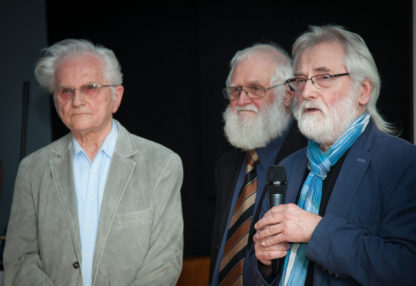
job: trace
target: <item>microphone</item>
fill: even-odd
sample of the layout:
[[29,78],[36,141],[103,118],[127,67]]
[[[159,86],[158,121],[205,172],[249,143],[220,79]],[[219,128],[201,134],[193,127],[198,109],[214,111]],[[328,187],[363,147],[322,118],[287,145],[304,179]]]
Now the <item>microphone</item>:
[[[286,192],[287,184],[287,180],[285,168],[283,166],[271,165],[268,171],[266,187],[269,195],[269,199],[271,207],[277,206],[281,204],[284,204]],[[279,271],[279,259],[272,259],[272,270],[273,274],[277,274]]]

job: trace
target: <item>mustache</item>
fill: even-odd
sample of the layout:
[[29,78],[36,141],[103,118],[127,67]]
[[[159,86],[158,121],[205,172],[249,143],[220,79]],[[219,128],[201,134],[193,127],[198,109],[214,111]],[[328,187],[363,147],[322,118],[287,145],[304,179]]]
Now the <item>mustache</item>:
[[304,100],[298,108],[298,112],[303,113],[303,110],[308,109],[318,109],[324,113],[325,114],[327,114],[327,110],[325,106],[321,103],[316,101],[310,101]]
[[257,107],[255,105],[251,104],[244,106],[236,106],[235,108],[235,112],[237,113],[241,111],[250,111],[257,112],[259,111]]

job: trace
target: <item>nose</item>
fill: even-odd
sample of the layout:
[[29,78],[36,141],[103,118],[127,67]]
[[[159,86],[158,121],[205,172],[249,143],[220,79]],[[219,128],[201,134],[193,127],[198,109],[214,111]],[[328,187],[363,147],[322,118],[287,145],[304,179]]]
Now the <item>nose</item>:
[[78,106],[83,104],[83,95],[81,95],[81,91],[79,89],[75,89],[73,90],[72,99],[72,103],[74,106]]
[[305,99],[312,98],[316,98],[317,96],[317,90],[313,83],[313,79],[308,79],[305,83],[304,88],[301,90],[299,95],[298,96]]
[[248,95],[248,92],[243,88],[240,92],[240,94],[238,98],[237,99],[237,104],[241,106],[249,104],[253,101],[251,99]]

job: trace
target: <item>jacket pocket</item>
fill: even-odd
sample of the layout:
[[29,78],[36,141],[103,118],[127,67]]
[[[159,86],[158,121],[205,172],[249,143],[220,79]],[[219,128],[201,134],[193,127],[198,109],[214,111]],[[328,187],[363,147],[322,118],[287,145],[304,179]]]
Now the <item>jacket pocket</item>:
[[130,213],[122,214],[118,214],[116,218],[116,223],[120,226],[130,226],[140,224],[147,223],[152,221],[152,208],[142,210]]

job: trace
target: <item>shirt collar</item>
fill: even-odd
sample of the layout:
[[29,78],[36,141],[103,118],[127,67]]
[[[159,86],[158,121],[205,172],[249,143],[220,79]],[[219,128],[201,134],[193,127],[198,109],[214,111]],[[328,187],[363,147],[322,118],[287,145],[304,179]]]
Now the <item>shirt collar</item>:
[[[116,123],[114,119],[112,121],[112,127],[110,132],[107,136],[103,143],[98,152],[102,152],[108,156],[109,158],[113,158],[112,157],[115,147],[117,140],[119,128]],[[73,152],[74,156],[77,156],[82,153],[85,154],[85,152],[81,146],[73,136],[72,138],[73,148]]]

